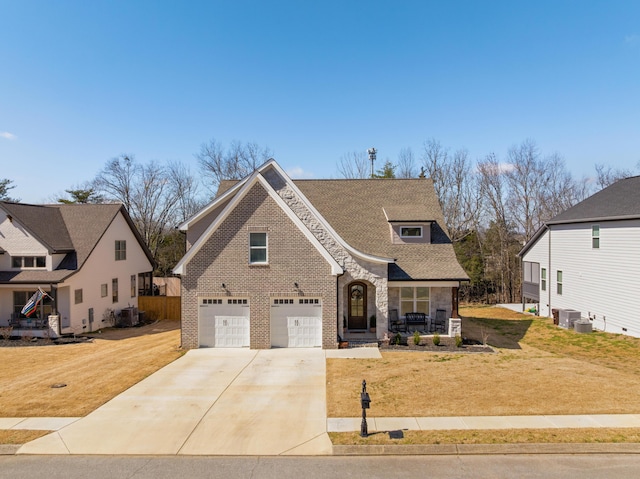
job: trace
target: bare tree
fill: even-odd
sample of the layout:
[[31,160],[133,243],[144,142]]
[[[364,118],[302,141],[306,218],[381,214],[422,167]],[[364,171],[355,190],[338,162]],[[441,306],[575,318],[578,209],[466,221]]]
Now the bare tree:
[[167,172],[174,185],[177,201],[175,214],[177,222],[182,222],[193,215],[204,206],[204,202],[200,193],[200,184],[191,173],[190,169],[181,162],[174,161],[167,163]]
[[341,176],[348,179],[365,179],[371,177],[370,161],[366,151],[352,151],[341,156],[337,168]]
[[508,211],[510,219],[524,235],[524,240],[528,241],[541,225],[543,221],[542,208],[547,196],[545,189],[546,187],[548,170],[534,141],[527,139],[519,145],[511,147],[508,152],[508,164],[504,171],[504,175],[507,183]]
[[[597,176],[596,180],[598,189],[602,189],[622,179],[634,176],[633,170],[627,169],[613,169],[610,165],[596,164],[595,167]],[[636,170],[640,171],[640,160],[636,166]]]
[[444,214],[446,224],[451,238],[454,243],[458,242],[477,228],[481,207],[481,198],[477,177],[473,171],[467,150],[459,149],[451,155],[438,141],[433,139],[425,142],[422,160],[425,169],[434,182],[434,187]]
[[132,156],[122,155],[121,157],[110,160],[94,181],[97,190],[103,194],[107,200],[123,203],[127,209],[138,230],[155,258],[156,258],[166,235],[176,224],[195,209],[197,204],[195,180],[188,175],[188,170],[176,163],[170,163],[166,166],[156,162],[141,164],[135,162]]
[[413,152],[410,148],[402,148],[398,155],[398,159],[396,167],[396,178],[416,178],[418,175]]
[[429,176],[433,181],[437,196],[440,200],[442,206],[444,195],[444,191],[448,186],[449,171],[448,158],[448,150],[442,146],[440,142],[432,138],[424,142],[422,156],[422,164]]
[[214,193],[217,189],[220,181],[230,179],[241,179],[249,174],[272,156],[271,150],[267,147],[261,147],[257,144],[252,142],[244,143],[237,141],[233,141],[227,150],[213,138],[207,143],[202,143],[199,153],[194,155],[198,160],[204,176],[210,179],[211,183],[205,185],[208,190]]

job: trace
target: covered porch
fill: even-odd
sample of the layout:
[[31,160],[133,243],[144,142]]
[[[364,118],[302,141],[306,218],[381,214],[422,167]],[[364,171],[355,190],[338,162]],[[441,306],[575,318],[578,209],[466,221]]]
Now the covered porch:
[[[55,312],[55,303],[54,299],[57,292],[56,286],[30,285],[5,285],[0,288],[0,328],[4,336],[21,337],[57,338],[59,334],[59,317]],[[34,295],[39,288],[44,294],[33,311],[28,315],[22,313],[23,309]]]
[[381,295],[380,287],[368,281],[359,280],[346,283],[341,289],[342,296],[339,300],[340,313],[342,320],[339,329],[340,338],[346,341],[361,343],[380,341],[396,334],[411,335],[416,331],[423,335],[439,334],[445,336],[454,336],[461,333],[460,321],[458,313],[458,281],[421,281],[387,282]]

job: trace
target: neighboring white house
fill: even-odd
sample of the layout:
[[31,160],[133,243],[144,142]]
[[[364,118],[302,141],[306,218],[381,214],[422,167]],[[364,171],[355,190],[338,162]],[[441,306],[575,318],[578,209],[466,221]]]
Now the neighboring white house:
[[[125,308],[137,307],[138,294],[150,290],[153,265],[153,259],[123,205],[109,204],[33,205],[0,201],[0,326],[13,326],[14,334],[26,333],[35,336],[90,332],[106,327],[105,313],[118,312]],[[28,317],[20,313],[23,307],[38,288],[47,293],[34,314]]]
[[539,303],[540,315],[551,316],[553,309],[571,309],[580,311],[583,318],[591,318],[594,328],[611,333],[620,333],[640,338],[640,223],[640,176],[621,180],[597,193],[548,221],[524,247],[519,254],[523,262],[523,299]]

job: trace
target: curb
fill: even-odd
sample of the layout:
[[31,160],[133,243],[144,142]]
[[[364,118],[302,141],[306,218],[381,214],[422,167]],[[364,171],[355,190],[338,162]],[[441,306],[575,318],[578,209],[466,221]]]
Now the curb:
[[559,444],[542,443],[538,444],[443,444],[423,445],[333,445],[333,455],[340,456],[395,455],[496,455],[521,454],[640,454],[640,443],[575,443]]
[[0,444],[0,456],[5,455],[15,455],[16,453],[22,445],[14,445],[10,444],[4,445],[6,444]]

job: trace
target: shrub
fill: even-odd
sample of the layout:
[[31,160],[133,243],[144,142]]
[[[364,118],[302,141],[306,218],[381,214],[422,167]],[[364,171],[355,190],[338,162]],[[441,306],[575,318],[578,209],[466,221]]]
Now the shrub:
[[13,328],[12,326],[7,326],[9,327],[4,327],[0,328],[0,335],[6,340],[10,339],[10,338],[12,334]]
[[461,336],[460,335],[456,335],[455,337],[455,341],[456,347],[461,348],[463,344],[463,340]]
[[398,345],[400,345],[402,340],[402,337],[400,333],[396,333],[393,340],[393,344]]
[[419,345],[420,343],[420,335],[418,331],[415,331],[413,335],[413,342],[415,345]]
[[439,345],[441,340],[440,339],[440,335],[436,332],[433,336],[432,340],[434,345],[437,346]]

